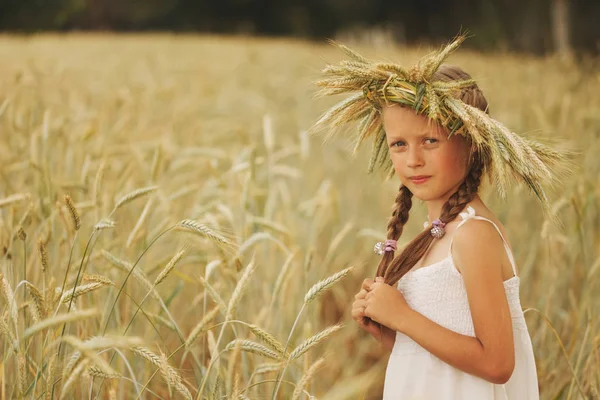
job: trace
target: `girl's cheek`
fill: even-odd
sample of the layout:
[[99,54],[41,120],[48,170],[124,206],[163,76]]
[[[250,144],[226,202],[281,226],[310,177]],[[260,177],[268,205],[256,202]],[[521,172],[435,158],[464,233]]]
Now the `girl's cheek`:
[[442,168],[456,168],[460,163],[461,157],[460,152],[455,150],[453,151],[449,148],[445,149],[446,151],[437,152],[436,157],[437,164]]
[[394,165],[398,165],[398,166],[403,162],[401,154],[398,152],[390,151],[390,153],[389,154],[391,159],[394,164]]

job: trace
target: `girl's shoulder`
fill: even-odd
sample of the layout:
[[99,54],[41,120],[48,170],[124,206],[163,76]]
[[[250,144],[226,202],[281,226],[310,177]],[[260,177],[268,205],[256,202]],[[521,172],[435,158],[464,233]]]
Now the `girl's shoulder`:
[[508,240],[504,226],[492,212],[484,206],[473,204],[468,204],[463,215],[459,218],[452,234],[452,249],[453,257],[457,262],[457,267],[460,272],[460,264],[466,264],[475,260],[477,264],[497,260],[502,270],[502,274],[506,280],[513,276],[513,271],[512,264],[509,257],[509,251],[512,256],[512,248]]
[[[465,211],[462,212],[463,216],[458,216],[459,223],[465,219],[469,219],[473,216],[480,218],[473,218],[473,220],[480,221],[483,219],[487,220],[487,223],[476,224],[482,229],[493,233],[494,232],[499,233],[504,242],[512,249],[507,236],[507,232],[503,224],[492,211],[487,208],[482,202],[478,203],[471,202],[465,207]],[[478,229],[472,229],[476,231]]]

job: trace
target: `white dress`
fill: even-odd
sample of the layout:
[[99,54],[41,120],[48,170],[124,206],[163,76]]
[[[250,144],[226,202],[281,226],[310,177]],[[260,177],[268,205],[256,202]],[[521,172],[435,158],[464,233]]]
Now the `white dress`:
[[[510,379],[504,384],[495,384],[460,370],[440,360],[403,333],[397,332],[394,346],[387,365],[383,396],[383,400],[493,400],[538,400],[539,396],[536,367],[532,345],[519,298],[519,278],[516,274],[514,259],[503,236],[502,239],[513,268],[514,276],[503,282],[512,317],[515,351],[515,367]],[[476,337],[463,279],[460,273],[453,264],[450,247],[449,255],[444,259],[433,264],[410,271],[399,280],[398,288],[403,294],[409,306],[438,324],[458,333]],[[501,232],[493,222],[485,218],[475,215],[475,211],[470,205],[465,212],[459,213],[463,220],[458,224],[457,229],[470,219],[485,220],[493,224],[501,236]]]

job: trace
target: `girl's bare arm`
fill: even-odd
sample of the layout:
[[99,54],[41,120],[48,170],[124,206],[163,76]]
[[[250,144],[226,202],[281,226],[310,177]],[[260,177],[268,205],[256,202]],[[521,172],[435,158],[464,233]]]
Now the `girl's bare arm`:
[[434,322],[418,312],[411,310],[407,315],[399,316],[392,328],[404,333],[428,351],[443,361],[461,370],[497,384],[505,383],[511,377],[515,364],[514,343],[511,315],[503,283],[502,264],[509,262],[502,241],[494,227],[486,221],[472,221],[455,234],[452,252],[455,263],[460,269],[465,286],[474,327],[475,337],[457,333]]
[[506,383],[512,374],[512,368],[497,364],[489,357],[488,353],[478,338],[460,334],[439,325],[418,312],[414,311],[406,322],[407,327],[403,332],[422,347],[443,361],[463,371],[479,377],[493,383],[500,384]]

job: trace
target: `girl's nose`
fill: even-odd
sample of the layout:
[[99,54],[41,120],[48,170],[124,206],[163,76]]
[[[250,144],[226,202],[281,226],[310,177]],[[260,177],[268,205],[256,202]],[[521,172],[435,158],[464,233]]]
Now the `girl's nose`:
[[423,162],[423,159],[422,154],[420,149],[416,148],[412,149],[409,149],[408,152],[407,166],[410,167],[415,167],[422,166]]

